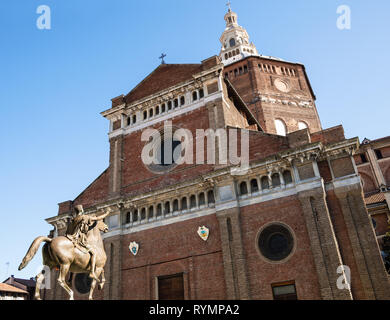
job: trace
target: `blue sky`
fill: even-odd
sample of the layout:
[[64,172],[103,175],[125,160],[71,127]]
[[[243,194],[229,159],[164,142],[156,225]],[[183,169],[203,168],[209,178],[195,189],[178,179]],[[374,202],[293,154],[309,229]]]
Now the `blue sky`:
[[[34,238],[40,235],[47,235],[51,227],[43,219],[57,215],[57,203],[74,198],[108,166],[108,122],[98,114],[109,107],[111,98],[127,93],[159,64],[159,55],[165,51],[167,63],[196,63],[218,53],[220,49],[219,38],[224,29],[225,0],[164,0],[109,0],[66,0],[1,0],[0,6],[0,106],[2,121],[0,128],[1,171],[0,176],[1,217],[2,225],[0,233],[0,280],[11,274],[20,277],[33,277],[41,261],[40,253],[24,271],[18,272],[17,267]],[[342,123],[347,137],[377,138],[389,135],[388,129],[389,105],[388,99],[390,66],[388,60],[390,23],[388,17],[390,6],[389,0],[338,0],[293,0],[289,1],[255,0],[232,0],[232,9],[238,13],[239,23],[245,27],[260,53],[304,64],[317,98],[317,105],[324,129]],[[341,31],[336,27],[337,9],[341,5],[349,5],[352,13],[352,29]],[[38,15],[35,11],[39,5],[48,5],[51,9],[51,30],[40,30],[35,26]],[[6,262],[11,263],[7,275]]]

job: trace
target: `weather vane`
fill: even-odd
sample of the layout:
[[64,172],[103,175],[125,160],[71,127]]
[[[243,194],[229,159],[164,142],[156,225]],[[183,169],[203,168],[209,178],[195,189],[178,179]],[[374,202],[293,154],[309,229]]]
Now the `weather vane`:
[[164,58],[166,57],[166,54],[162,53],[160,57],[158,58],[162,60],[161,63],[161,64],[165,64]]

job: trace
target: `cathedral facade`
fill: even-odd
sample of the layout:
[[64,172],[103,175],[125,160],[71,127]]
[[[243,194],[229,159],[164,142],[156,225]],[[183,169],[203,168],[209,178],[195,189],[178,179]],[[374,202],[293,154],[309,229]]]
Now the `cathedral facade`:
[[[212,300],[237,299],[315,299],[388,299],[390,292],[388,277],[382,258],[374,224],[366,205],[367,190],[374,192],[379,185],[369,186],[358,174],[367,169],[360,163],[362,151],[358,138],[346,138],[342,126],[322,128],[315,104],[316,98],[303,65],[259,54],[245,29],[238,24],[237,14],[229,10],[225,16],[226,27],[220,39],[222,52],[197,64],[161,64],[129,93],[112,99],[112,106],[101,114],[109,121],[110,162],[107,169],[74,200],[59,203],[59,214],[46,220],[55,227],[56,234],[64,234],[67,224],[74,214],[76,206],[82,205],[87,214],[95,214],[106,208],[112,209],[106,221],[110,231],[103,238],[108,259],[105,270],[106,286],[94,294],[96,299],[162,300],[169,299]],[[180,146],[183,141],[174,134],[183,129],[193,137],[196,148],[194,158],[205,159],[211,144],[217,151],[217,161],[185,163],[163,161],[164,145]],[[235,132],[240,144],[247,137],[248,164],[245,170],[229,159],[226,163],[218,161],[224,148],[220,138],[201,140],[198,132]],[[158,165],[144,163],[145,147],[151,142],[142,136],[147,129],[161,133],[156,156],[162,160]],[[87,275],[79,274],[69,278],[78,299],[87,299],[90,282]],[[56,282],[57,274],[53,274],[52,289],[47,292],[48,299],[64,299],[67,295]],[[387,189],[382,191],[386,208],[373,214],[388,216]],[[390,184],[382,174],[381,186]],[[381,216],[381,229],[388,221]],[[238,148],[229,144],[226,149]]]

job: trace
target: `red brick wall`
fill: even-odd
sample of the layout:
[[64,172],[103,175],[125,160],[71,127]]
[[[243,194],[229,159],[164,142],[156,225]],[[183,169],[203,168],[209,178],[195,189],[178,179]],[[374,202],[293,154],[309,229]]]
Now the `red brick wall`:
[[[142,149],[147,143],[141,141],[142,131],[138,131],[124,137],[123,156],[124,160],[123,164],[122,191],[125,194],[143,193],[148,191],[194,178],[213,169],[213,167],[208,165],[203,165],[199,166],[188,164],[180,165],[170,172],[161,175],[150,172],[143,163],[141,157]],[[203,107],[175,118],[174,117],[172,122],[173,126],[190,130],[195,138],[196,129],[205,129],[209,128],[208,110]],[[163,127],[163,123],[159,123],[151,128],[158,129]],[[194,151],[196,150],[194,141]]]
[[74,200],[74,206],[79,205],[83,205],[85,209],[98,203],[104,201],[108,195],[108,186],[109,182],[108,178],[108,170],[106,170],[88,187]]
[[[198,218],[123,236],[122,290],[124,299],[156,299],[156,289],[155,285],[156,277],[181,273],[185,274],[185,297],[193,299],[225,299],[225,285],[219,226],[215,215]],[[203,241],[197,234],[198,227],[205,225],[210,229],[210,235],[207,242]],[[128,246],[131,241],[136,241],[140,246],[138,256],[133,256],[130,252]]]
[[[247,263],[251,296],[252,299],[273,299],[272,293],[271,284],[287,281],[295,280],[297,289],[298,299],[320,299],[319,284],[310,246],[309,237],[306,228],[301,205],[298,199],[294,196],[286,198],[279,199],[242,208],[241,215],[243,242]],[[261,227],[271,222],[281,222],[287,224],[294,232],[296,239],[297,247],[295,252],[287,262],[280,264],[272,264],[264,261],[257,250],[256,238]]]

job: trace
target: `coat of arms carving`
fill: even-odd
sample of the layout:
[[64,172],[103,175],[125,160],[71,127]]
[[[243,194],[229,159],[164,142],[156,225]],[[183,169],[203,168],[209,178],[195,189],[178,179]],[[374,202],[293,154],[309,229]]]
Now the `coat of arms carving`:
[[209,236],[209,229],[207,227],[203,226],[198,228],[198,234],[202,240],[207,241]]
[[135,242],[131,242],[129,246],[129,249],[131,253],[135,256],[138,254],[139,248],[139,244]]

